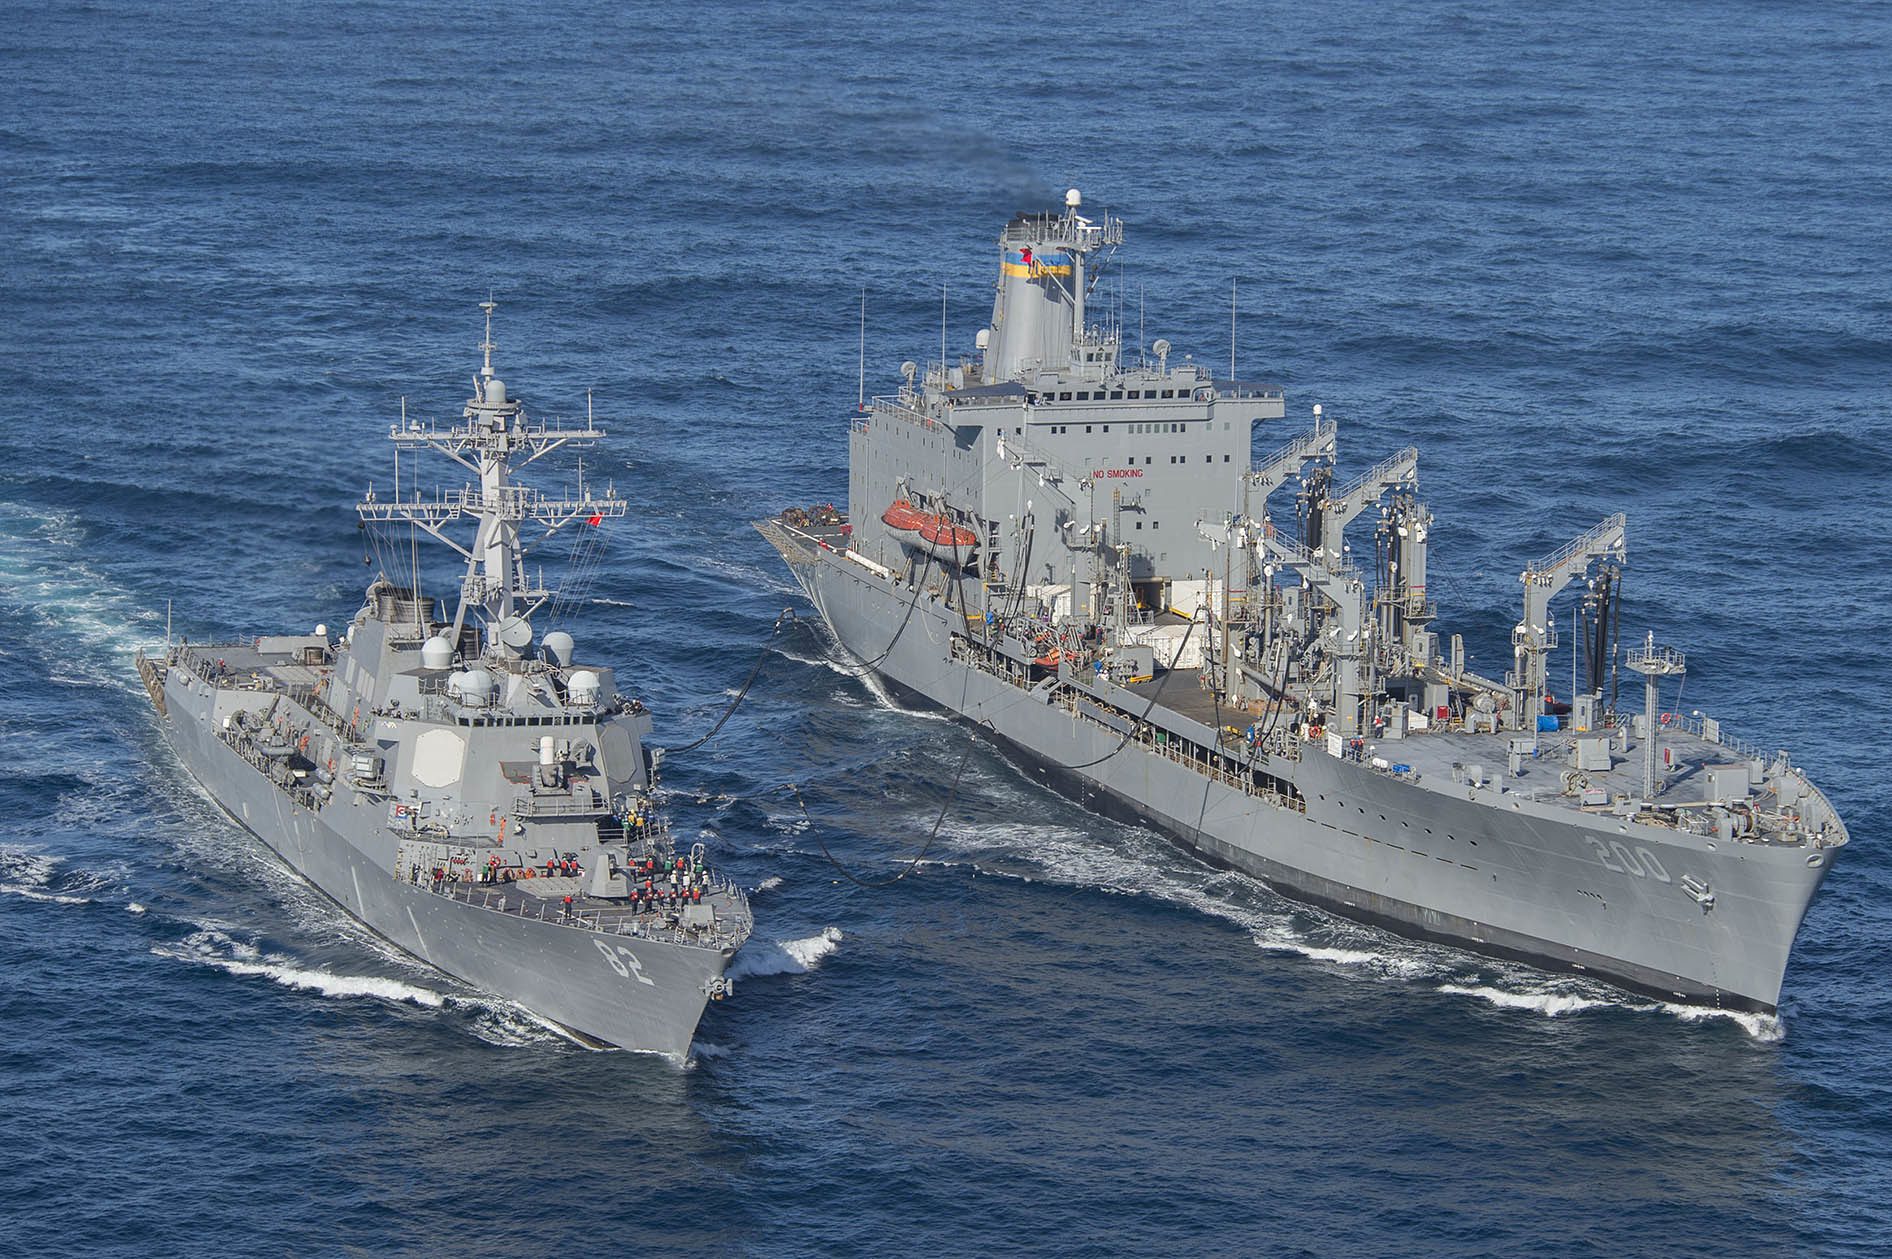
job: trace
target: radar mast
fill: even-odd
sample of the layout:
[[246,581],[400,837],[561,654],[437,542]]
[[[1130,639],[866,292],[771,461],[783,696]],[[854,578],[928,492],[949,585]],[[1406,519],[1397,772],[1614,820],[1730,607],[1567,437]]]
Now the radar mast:
[[[576,521],[593,527],[625,514],[628,505],[609,484],[600,494],[580,480],[575,489],[555,498],[512,479],[514,472],[565,446],[584,447],[605,436],[588,413],[583,426],[527,419],[522,399],[511,395],[493,368],[493,314],[498,304],[490,298],[480,304],[485,316],[482,362],[460,423],[442,429],[432,422],[404,421],[389,429],[396,451],[431,450],[449,458],[478,478],[478,484],[403,499],[397,484],[393,500],[378,499],[372,490],[357,504],[360,517],[367,524],[409,523],[441,542],[466,561],[450,640],[457,643],[470,615],[479,619],[487,648],[505,657],[518,657],[532,642],[531,616],[556,593],[526,571],[525,559],[548,539]],[[452,535],[467,521],[473,524],[472,536],[464,542]],[[527,525],[538,526],[529,539],[522,532]]]

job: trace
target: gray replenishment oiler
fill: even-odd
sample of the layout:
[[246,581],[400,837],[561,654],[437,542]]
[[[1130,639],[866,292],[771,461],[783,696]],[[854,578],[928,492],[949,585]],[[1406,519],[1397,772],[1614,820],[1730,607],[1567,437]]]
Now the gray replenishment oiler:
[[[646,707],[616,691],[613,669],[582,659],[563,630],[536,636],[530,618],[560,605],[525,564],[529,550],[563,528],[592,529],[626,512],[616,492],[585,486],[556,498],[513,480],[512,471],[563,447],[583,447],[604,435],[596,426],[532,421],[493,370],[490,301],[483,363],[459,425],[400,423],[389,432],[397,452],[394,496],[367,495],[358,508],[364,530],[405,533],[345,631],[273,636],[237,643],[171,645],[160,659],[137,658],[166,738],[221,809],[352,915],[407,952],[476,987],[509,999],[593,1042],[683,1057],[707,1001],[730,992],[725,970],[752,928],[744,894],[708,869],[701,844],[680,855],[652,798],[657,776]],[[419,591],[410,545],[422,532],[448,545],[465,564],[456,613],[447,623]],[[438,451],[477,476],[477,484],[430,496],[400,494],[400,452]]]
[[[1625,520],[1616,514],[1522,572],[1523,614],[1513,633],[1514,667],[1501,681],[1469,672],[1458,637],[1441,644],[1426,583],[1429,512],[1416,495],[1417,452],[1404,449],[1345,485],[1335,478],[1336,429],[1315,407],[1312,428],[1285,427],[1279,389],[1175,363],[1161,339],[1148,359],[1125,361],[1116,329],[1086,319],[1086,295],[1123,233],[1119,220],[1085,218],[1075,189],[1061,212],[1017,216],[1003,229],[996,302],[974,358],[904,370],[905,387],[865,405],[851,426],[848,512],[791,511],[760,524],[843,647],[893,683],[982,727],[1024,753],[1038,774],[1094,808],[1146,821],[1207,855],[1344,916],[1686,1002],[1772,1012],[1798,925],[1848,833],[1824,796],[1788,758],[1733,739],[1715,720],[1664,711],[1658,688],[1684,671],[1683,656],[1650,640],[1623,653],[1616,645]],[[1570,586],[1587,683],[1566,708],[1548,694],[1549,655],[1559,644],[1551,600]],[[1355,566],[1345,530],[1370,511],[1372,571]],[[1616,709],[1619,667],[1644,675],[1640,712]],[[1250,436],[1261,423],[1287,439],[1256,465]]]

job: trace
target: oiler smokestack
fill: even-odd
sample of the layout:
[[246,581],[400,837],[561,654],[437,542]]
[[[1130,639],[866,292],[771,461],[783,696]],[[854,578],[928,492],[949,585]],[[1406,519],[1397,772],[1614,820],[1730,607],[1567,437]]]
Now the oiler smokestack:
[[1078,189],[1067,192],[1065,213],[1018,214],[1007,226],[1000,239],[1000,280],[984,361],[983,380],[988,383],[1022,379],[1039,370],[1055,371],[1070,367],[1074,337],[1082,322],[1085,254],[1079,246]]

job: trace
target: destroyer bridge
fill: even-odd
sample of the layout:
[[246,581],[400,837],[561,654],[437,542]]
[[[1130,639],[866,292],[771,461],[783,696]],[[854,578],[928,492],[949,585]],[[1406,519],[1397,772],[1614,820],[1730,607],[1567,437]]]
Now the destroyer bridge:
[[[1144,820],[1210,857],[1346,916],[1687,1001],[1772,1010],[1797,927],[1848,833],[1827,799],[1785,752],[1747,745],[1678,701],[1685,658],[1651,636],[1627,650],[1620,640],[1629,522],[1613,514],[1522,568],[1510,666],[1499,679],[1473,673],[1428,580],[1431,513],[1419,495],[1421,451],[1408,446],[1342,475],[1340,427],[1316,405],[1310,425],[1288,425],[1278,388],[1176,359],[1165,339],[1130,354],[1121,328],[1086,300],[1105,259],[1123,240],[1120,222],[1087,218],[1074,189],[1063,212],[1020,214],[1003,229],[992,318],[972,337],[975,355],[903,369],[904,385],[850,421],[848,507],[793,510],[759,523],[846,650],[897,686],[956,713],[1022,752],[1047,781],[1096,808]],[[1569,696],[1551,692],[1552,660],[1571,650]]]
[[[614,488],[585,484],[556,496],[513,481],[514,469],[603,438],[588,412],[583,425],[533,420],[492,369],[491,302],[481,368],[458,424],[402,420],[388,431],[398,456],[392,493],[369,492],[358,506],[364,545],[383,568],[343,632],[280,635],[217,645],[178,643],[136,662],[173,748],[221,807],[348,912],[409,953],[597,1042],[682,1056],[706,1002],[730,995],[725,969],[754,926],[744,894],[712,868],[702,844],[680,853],[657,801],[657,756],[646,746],[652,719],[642,703],[617,691],[615,670],[582,657],[570,631],[542,627],[582,600],[582,590],[548,588],[527,556],[567,530],[569,570],[581,581],[596,570],[603,524],[627,510]],[[436,540],[458,563],[451,617],[420,589],[420,538]],[[471,486],[423,492],[412,482],[411,455],[438,453],[479,478]]]

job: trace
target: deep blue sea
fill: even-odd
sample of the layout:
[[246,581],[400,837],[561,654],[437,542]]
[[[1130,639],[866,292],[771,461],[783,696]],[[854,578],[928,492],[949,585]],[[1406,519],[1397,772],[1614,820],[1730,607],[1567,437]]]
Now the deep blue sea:
[[[1884,1253],[1892,1220],[1892,858],[1886,853],[1892,625],[1892,12],[1868,3],[1045,6],[73,3],[8,6],[0,77],[0,1255],[1776,1255]],[[982,743],[926,865],[880,891],[842,880],[819,843],[868,877],[890,873],[925,840],[969,734],[854,677],[807,623],[777,638],[750,698],[715,742],[669,763],[672,817],[755,892],[758,932],[688,1064],[580,1048],[516,1010],[405,960],[349,924],[179,777],[130,664],[173,606],[180,634],[231,636],[346,622],[367,578],[352,502],[392,473],[385,431],[398,413],[454,417],[477,362],[479,300],[497,295],[500,371],[540,414],[581,414],[588,389],[615,439],[586,460],[632,499],[573,632],[659,713],[660,742],[683,744],[714,721],[796,590],[748,521],[791,503],[842,499],[863,287],[870,389],[937,351],[941,290],[956,351],[989,317],[996,234],[1010,212],[1054,206],[1069,184],[1128,223],[1113,286],[1135,331],[1221,364],[1236,283],[1241,373],[1280,381],[1297,428],[1316,401],[1341,420],[1343,472],[1414,441],[1436,526],[1432,586],[1476,659],[1501,669],[1523,564],[1617,508],[1631,517],[1625,638],[1651,629],[1690,653],[1684,700],[1811,768],[1854,836],[1801,932],[1779,1020],[1702,1016],[1337,922],[1047,794]]]

